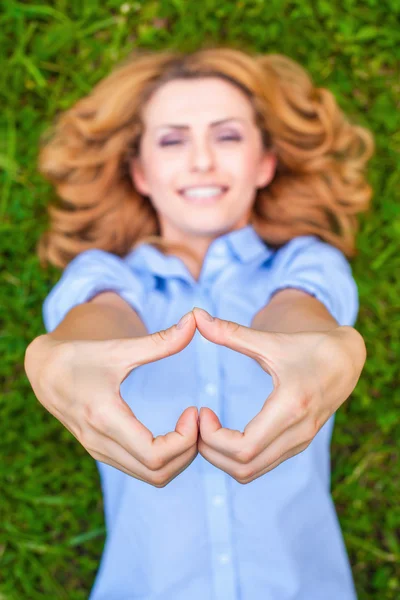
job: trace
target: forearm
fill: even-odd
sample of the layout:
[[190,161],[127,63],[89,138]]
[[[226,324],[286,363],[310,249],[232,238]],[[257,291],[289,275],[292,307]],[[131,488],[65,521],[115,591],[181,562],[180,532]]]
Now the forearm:
[[332,331],[332,339],[338,340],[343,350],[349,356],[349,363],[353,364],[356,370],[361,371],[367,356],[366,346],[363,338],[357,330],[350,326],[340,326],[321,302],[308,294],[299,290],[288,288],[277,293],[271,300],[254,318],[251,326],[255,329],[272,332],[291,333],[311,331],[315,332]]
[[340,326],[321,302],[307,293],[297,289],[287,288],[276,293],[268,304],[260,310],[254,318],[252,323],[252,327],[260,330],[274,332],[293,333],[303,331],[329,331]]
[[131,313],[116,306],[91,302],[80,304],[69,311],[63,320],[53,331],[48,334],[53,338],[59,340],[100,340],[126,338],[137,337],[146,335],[146,329],[136,313],[132,308]]

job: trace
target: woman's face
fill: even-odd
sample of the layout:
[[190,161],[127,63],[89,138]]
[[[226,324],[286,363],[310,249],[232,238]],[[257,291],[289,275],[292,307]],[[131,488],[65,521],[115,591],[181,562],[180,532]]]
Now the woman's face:
[[252,106],[246,96],[237,87],[218,77],[209,77],[192,80],[177,79],[165,84],[155,92],[146,105],[143,112],[144,130],[141,141],[139,159],[132,159],[131,172],[134,183],[139,192],[149,197],[158,214],[162,236],[171,241],[191,242],[196,238],[211,239],[248,224],[257,189],[268,184],[275,173],[275,156],[263,149],[260,130],[255,125]]

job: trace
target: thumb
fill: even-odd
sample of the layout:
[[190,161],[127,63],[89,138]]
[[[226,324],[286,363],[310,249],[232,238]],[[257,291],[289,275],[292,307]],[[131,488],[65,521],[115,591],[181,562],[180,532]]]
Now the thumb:
[[222,427],[222,425],[216,413],[207,407],[201,407],[199,415],[199,420],[200,434],[202,438],[208,437],[209,435],[214,433]]
[[189,311],[177,324],[172,326],[167,329],[158,331],[142,337],[118,340],[120,351],[129,361],[125,368],[131,369],[145,364],[150,363],[175,354],[184,349],[191,342],[196,330],[196,322],[192,311]]
[[181,435],[188,438],[193,438],[194,442],[197,441],[198,433],[198,410],[196,406],[192,406],[185,409],[179,418],[175,427],[175,431]]
[[275,354],[279,347],[279,334],[257,330],[234,322],[212,317],[202,309],[195,307],[193,311],[196,321],[196,325],[201,335],[212,342],[226,347],[246,355],[260,362],[264,357]]

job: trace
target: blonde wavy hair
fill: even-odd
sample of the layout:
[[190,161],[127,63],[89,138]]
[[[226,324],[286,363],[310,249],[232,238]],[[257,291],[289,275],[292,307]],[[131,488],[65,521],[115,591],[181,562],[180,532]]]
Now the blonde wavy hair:
[[308,73],[296,62],[281,54],[254,55],[238,49],[219,46],[199,49],[193,52],[134,50],[85,96],[58,117],[40,139],[39,172],[54,185],[57,197],[55,202],[48,206],[50,225],[38,242],[37,251],[42,266],[47,267],[48,262],[63,269],[78,253],[91,248],[99,248],[123,257],[140,243],[152,243],[168,254],[184,247],[162,240],[157,214],[150,201],[135,189],[129,170],[131,158],[138,156],[140,140],[143,130],[142,109],[152,94],[165,83],[174,79],[218,76],[239,87],[247,96],[253,107],[257,125],[261,131],[264,147],[277,156],[277,167],[273,180],[264,188],[257,190],[251,220],[255,229],[267,244],[277,249],[295,236],[313,234],[338,248],[349,258],[356,256],[355,238],[358,227],[357,214],[368,209],[372,190],[365,177],[366,164],[374,151],[374,140],[370,131],[349,121],[340,109],[329,89],[315,87]]

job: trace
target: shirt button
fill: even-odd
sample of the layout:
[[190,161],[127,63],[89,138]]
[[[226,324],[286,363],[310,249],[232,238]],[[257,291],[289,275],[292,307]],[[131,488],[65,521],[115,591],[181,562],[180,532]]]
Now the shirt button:
[[218,555],[218,559],[221,564],[228,564],[230,561],[230,555],[226,553],[222,553]]
[[208,395],[213,396],[215,396],[217,392],[217,388],[214,384],[210,383],[208,383],[205,387],[205,391]]
[[213,505],[216,506],[222,506],[225,502],[224,496],[220,495],[215,495],[212,500]]

